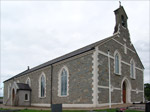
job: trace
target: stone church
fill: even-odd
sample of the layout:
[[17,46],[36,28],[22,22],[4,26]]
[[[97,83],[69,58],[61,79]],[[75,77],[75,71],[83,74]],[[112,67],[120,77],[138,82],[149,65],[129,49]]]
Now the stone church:
[[62,103],[64,107],[99,107],[109,105],[111,108],[111,105],[118,104],[138,102],[144,101],[144,67],[130,39],[130,35],[127,22],[128,17],[122,5],[114,11],[116,20],[116,24],[115,26],[113,35],[109,37],[89,45],[67,54],[52,60],[30,69],[30,68],[5,81],[4,82],[4,105],[23,106],[40,106],[49,107],[53,104],[58,104]]

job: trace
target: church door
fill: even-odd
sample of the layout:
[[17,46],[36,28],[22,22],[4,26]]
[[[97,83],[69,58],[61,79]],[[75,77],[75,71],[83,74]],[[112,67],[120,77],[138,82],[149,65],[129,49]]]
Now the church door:
[[123,86],[123,91],[122,89],[123,95],[123,103],[126,103],[126,85],[124,81]]

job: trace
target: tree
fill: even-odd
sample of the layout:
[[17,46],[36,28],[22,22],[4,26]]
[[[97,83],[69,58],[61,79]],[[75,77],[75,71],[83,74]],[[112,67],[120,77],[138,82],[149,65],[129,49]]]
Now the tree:
[[147,84],[144,84],[144,88],[145,96],[146,100],[149,100],[150,102],[150,84],[149,83],[145,83]]

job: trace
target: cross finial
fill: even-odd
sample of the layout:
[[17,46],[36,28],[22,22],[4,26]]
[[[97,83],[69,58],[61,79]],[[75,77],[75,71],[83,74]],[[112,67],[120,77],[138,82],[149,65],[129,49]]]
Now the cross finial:
[[121,7],[121,1],[119,1],[119,7]]

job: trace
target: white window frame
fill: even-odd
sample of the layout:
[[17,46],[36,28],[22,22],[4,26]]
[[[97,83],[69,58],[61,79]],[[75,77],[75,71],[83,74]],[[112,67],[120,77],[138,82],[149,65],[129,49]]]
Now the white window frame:
[[26,84],[28,84],[27,82],[29,79],[29,85],[31,88],[31,81],[29,77],[26,79]]
[[[27,100],[26,99],[24,99],[24,101],[29,101],[29,94],[28,93],[25,93],[25,96],[27,94]],[[24,98],[25,98],[25,97]]]
[[[39,78],[39,98],[46,98],[46,76],[44,72],[42,72]],[[45,80],[45,92],[44,96],[41,96],[41,77],[44,76]]]
[[[132,79],[136,79],[136,72],[135,69],[136,71],[135,66],[135,62],[133,58],[130,60],[130,76]],[[133,64],[133,75],[132,73],[132,69],[131,71],[132,67],[131,69],[132,66],[132,62]]]
[[[69,96],[69,71],[67,66],[63,66],[60,70],[58,74],[58,96],[61,97],[65,97]],[[67,73],[67,95],[61,95],[61,76],[63,69],[65,69]]]
[[[114,73],[118,75],[121,75],[121,57],[120,53],[116,50],[114,53]],[[116,59],[115,57],[118,53],[119,63],[119,73],[116,73],[116,67],[115,69],[116,62],[115,58]]]

